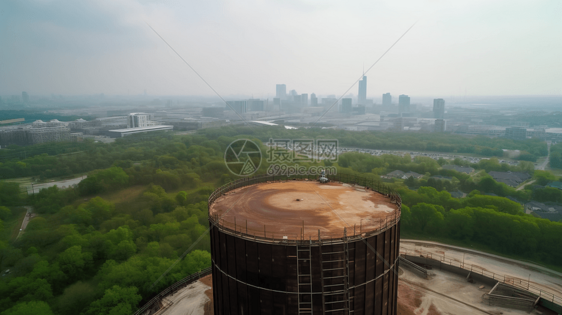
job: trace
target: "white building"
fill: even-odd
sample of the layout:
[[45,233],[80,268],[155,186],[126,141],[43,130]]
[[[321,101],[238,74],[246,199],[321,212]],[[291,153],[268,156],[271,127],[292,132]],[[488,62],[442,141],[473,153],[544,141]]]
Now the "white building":
[[144,113],[132,113],[128,115],[127,124],[127,128],[139,128],[148,127],[149,125],[149,115]]

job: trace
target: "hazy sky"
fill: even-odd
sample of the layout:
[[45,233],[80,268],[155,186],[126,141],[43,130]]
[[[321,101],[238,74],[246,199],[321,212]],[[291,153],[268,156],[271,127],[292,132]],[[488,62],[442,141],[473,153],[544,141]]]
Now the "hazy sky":
[[[0,94],[18,94],[25,90],[32,94],[141,94],[145,88],[150,95],[213,95],[212,91],[145,25],[151,24],[221,95],[252,94],[257,97],[274,97],[276,83],[284,83],[299,93],[342,94],[361,74],[364,64],[366,69],[408,28],[417,21],[414,27],[368,74],[368,96],[380,97],[382,93],[434,96],[465,95],[561,95],[562,88],[562,1],[476,0],[347,1],[311,0],[248,1],[240,0],[209,1],[91,0],[0,0]],[[357,86],[350,91],[357,95]]]

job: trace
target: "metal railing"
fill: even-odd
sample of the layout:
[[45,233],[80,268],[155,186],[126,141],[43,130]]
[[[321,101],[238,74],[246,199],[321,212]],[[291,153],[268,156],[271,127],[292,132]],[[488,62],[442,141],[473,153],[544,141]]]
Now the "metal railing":
[[[341,235],[337,237],[329,236],[322,236],[318,230],[313,228],[307,228],[303,221],[300,233],[286,234],[268,232],[267,225],[249,221],[252,227],[248,227],[248,221],[246,216],[242,222],[237,222],[235,216],[226,216],[222,217],[218,214],[209,216],[210,223],[217,226],[221,231],[241,237],[263,242],[273,242],[293,244],[305,241],[324,242],[338,242],[346,239],[348,241],[378,234],[393,226],[400,220],[401,210],[401,199],[398,193],[388,186],[379,181],[359,176],[342,174],[326,176],[332,181],[357,185],[384,195],[398,208],[387,216],[382,218],[370,219],[363,219],[357,224],[347,227],[345,233],[343,227]],[[208,204],[209,210],[217,199],[227,193],[238,188],[266,182],[276,182],[298,180],[316,180],[318,176],[308,175],[278,176],[259,175],[252,177],[242,178],[224,185],[217,189],[210,195]],[[296,226],[300,225],[299,221]]]
[[141,315],[150,309],[157,303],[167,296],[174,293],[178,290],[200,279],[201,278],[211,274],[212,270],[211,267],[209,267],[199,272],[192,274],[182,279],[168,287],[159,293],[137,310],[133,315]]
[[531,284],[529,280],[511,276],[498,274],[493,272],[488,271],[479,266],[470,264],[466,264],[462,261],[445,257],[445,256],[419,250],[411,251],[405,250],[400,251],[400,255],[418,256],[439,261],[445,264],[463,269],[492,279],[527,291],[539,297],[559,305],[562,305],[562,296],[557,295],[544,289]]

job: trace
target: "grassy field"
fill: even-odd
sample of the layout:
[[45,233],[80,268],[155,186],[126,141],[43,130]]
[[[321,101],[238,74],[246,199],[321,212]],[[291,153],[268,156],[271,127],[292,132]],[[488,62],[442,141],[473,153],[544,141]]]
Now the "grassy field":
[[8,219],[4,221],[4,230],[0,234],[0,239],[4,241],[13,242],[16,238],[26,213],[26,209],[22,207],[15,207],[11,208],[12,216]]
[[30,187],[32,183],[35,183],[32,181],[32,177],[19,177],[21,178],[6,179],[1,181],[6,182],[15,183],[19,184],[21,192],[27,192],[27,187]]

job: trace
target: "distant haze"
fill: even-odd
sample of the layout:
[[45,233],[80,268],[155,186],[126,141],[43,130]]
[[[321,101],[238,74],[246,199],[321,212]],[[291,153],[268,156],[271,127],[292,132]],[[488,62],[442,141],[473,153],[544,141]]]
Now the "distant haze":
[[[378,98],[384,93],[445,97],[452,95],[562,95],[562,1],[475,0],[347,1],[324,0],[234,1],[149,1],[1,0],[0,5],[0,95],[19,94],[24,90],[31,94],[142,94],[145,89],[152,95],[214,95],[211,90],[152,32],[145,22],[154,27],[221,95],[250,95],[273,98],[276,84],[283,83],[300,93],[332,94],[341,95],[361,75],[363,67],[368,68],[413,22],[420,21],[368,74],[367,96]],[[357,87],[349,91],[356,95]]]

